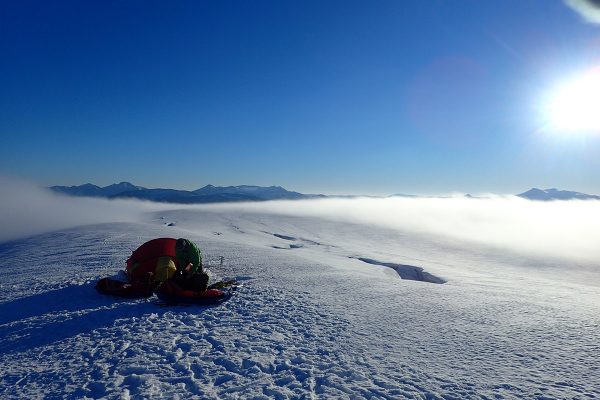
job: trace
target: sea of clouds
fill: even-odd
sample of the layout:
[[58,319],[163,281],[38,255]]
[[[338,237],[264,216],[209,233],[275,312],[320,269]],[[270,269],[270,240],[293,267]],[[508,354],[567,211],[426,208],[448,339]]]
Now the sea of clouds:
[[600,260],[600,201],[590,200],[557,201],[549,202],[532,201],[513,196],[489,196],[485,198],[466,198],[461,196],[445,198],[343,198],[245,203],[226,203],[206,205],[185,205],[163,204],[132,200],[113,200],[64,196],[28,182],[0,176],[3,194],[0,200],[0,243],[45,232],[94,223],[147,221],[147,213],[181,208],[220,212],[232,211],[313,217],[363,224],[369,224],[421,235],[438,235],[476,244],[484,244],[535,255],[567,258],[593,262]]
[[486,245],[539,256],[558,257],[593,262],[600,260],[600,201],[590,200],[554,201],[548,202],[527,200],[516,196],[490,196],[483,198],[469,198],[462,196],[442,198],[412,198],[406,197],[330,199],[299,201],[277,201],[265,203],[224,204],[211,206],[222,211],[233,210],[325,218],[332,220],[374,225],[410,233],[448,237],[469,243]]
[[21,238],[51,231],[89,224],[115,222],[138,222],[146,212],[164,209],[164,205],[154,203],[124,200],[109,200],[97,198],[90,198],[72,197],[55,193],[48,189],[29,182],[0,175],[0,187],[2,187],[2,195],[0,199],[0,242]]

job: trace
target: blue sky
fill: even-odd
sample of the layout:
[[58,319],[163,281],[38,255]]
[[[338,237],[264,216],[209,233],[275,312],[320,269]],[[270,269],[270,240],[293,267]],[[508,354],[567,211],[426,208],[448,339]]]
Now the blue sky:
[[544,129],[538,106],[551,86],[573,73],[600,65],[600,25],[592,25],[559,0],[345,1],[258,1],[21,1],[0,3],[0,126],[0,173],[48,185],[107,184],[124,181],[148,187],[195,189],[205,185],[277,185],[307,193],[360,193],[367,194],[472,192],[516,193],[537,185],[600,194],[600,135],[558,135]]

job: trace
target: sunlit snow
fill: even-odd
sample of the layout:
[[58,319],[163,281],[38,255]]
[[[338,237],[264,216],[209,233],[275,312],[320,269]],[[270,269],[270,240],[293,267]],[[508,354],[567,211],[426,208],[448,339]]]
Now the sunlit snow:
[[[600,333],[598,252],[600,237],[598,230],[599,201],[539,203],[509,198],[479,199],[387,199],[329,200],[202,206],[182,206],[59,197],[26,185],[10,185],[1,203],[0,290],[0,399],[42,398],[369,398],[373,399],[592,398],[600,396]],[[163,236],[191,238],[203,248],[212,279],[236,278],[243,284],[231,299],[217,307],[165,306],[154,297],[147,300],[120,300],[98,294],[93,287],[98,278],[118,274],[130,252],[146,240]],[[444,281],[443,285],[400,278],[401,267],[415,267]],[[17,199],[24,194],[37,195],[19,204]]]

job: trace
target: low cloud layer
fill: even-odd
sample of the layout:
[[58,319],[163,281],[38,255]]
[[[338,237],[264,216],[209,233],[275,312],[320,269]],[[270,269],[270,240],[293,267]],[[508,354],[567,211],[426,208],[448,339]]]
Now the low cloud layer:
[[376,225],[401,231],[427,235],[437,235],[476,244],[482,244],[524,253],[547,257],[560,257],[594,262],[600,260],[600,201],[562,201],[546,202],[532,201],[513,196],[480,199],[459,197],[453,198],[435,198],[333,199],[306,201],[257,203],[241,205],[219,205],[224,209],[244,209],[250,211],[325,218],[334,220]]
[[0,175],[0,185],[2,192],[0,199],[0,242],[6,241],[51,231],[89,224],[111,222],[137,222],[144,212],[165,208],[161,205],[134,201],[115,201],[102,199],[69,197],[56,194],[46,189],[27,182],[6,177]]
[[565,0],[566,4],[573,9],[583,17],[586,21],[597,24],[600,24],[600,0]]
[[187,206],[181,205],[169,205],[128,200],[111,200],[62,196],[28,183],[0,177],[3,194],[0,200],[0,242],[79,225],[110,222],[134,222],[148,219],[145,213],[170,209],[199,209],[223,212],[232,211],[241,211],[324,218],[332,220],[374,225],[416,234],[443,236],[471,243],[489,245],[514,251],[542,256],[559,257],[596,262],[600,259],[600,201],[571,201],[535,202],[513,196],[473,199],[461,197],[451,198],[385,198],[333,199],[220,204]]

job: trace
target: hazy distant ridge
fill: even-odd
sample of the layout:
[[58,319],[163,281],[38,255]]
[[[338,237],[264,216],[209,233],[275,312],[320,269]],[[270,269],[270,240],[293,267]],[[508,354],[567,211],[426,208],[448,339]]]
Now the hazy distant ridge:
[[[270,186],[266,187],[249,185],[231,186],[224,187],[208,185],[196,190],[191,191],[162,188],[151,189],[134,185],[128,182],[120,182],[120,183],[102,187],[88,183],[77,186],[51,186],[51,190],[61,193],[74,196],[113,198],[133,198],[161,202],[188,204],[225,202],[248,201],[289,200],[332,197],[352,198],[361,196],[328,196],[320,194],[304,194],[293,191],[289,191],[279,186]],[[573,191],[561,190],[555,188],[547,189],[533,188],[525,192],[515,195],[522,198],[538,201],[565,200],[600,200],[600,196],[587,194]],[[402,197],[411,198],[420,196],[405,194],[395,194],[388,197]]]
[[267,187],[247,185],[220,187],[209,185],[193,191],[179,190],[164,188],[151,189],[134,185],[128,182],[101,187],[89,183],[79,186],[51,186],[51,190],[61,193],[74,196],[114,198],[133,198],[161,202],[190,204],[201,203],[278,200],[285,199],[304,199],[326,196],[305,194],[287,190],[279,186],[271,186]]
[[111,197],[122,193],[136,191],[146,189],[140,186],[136,186],[128,182],[123,182],[116,184],[112,184],[106,187],[102,187],[89,183],[77,186],[53,186],[49,188],[60,193],[76,196],[97,197]]
[[548,201],[553,200],[572,200],[576,199],[581,200],[600,200],[600,196],[592,195],[587,194],[573,191],[561,190],[554,188],[541,190],[543,189],[533,188],[517,196],[532,200]]

